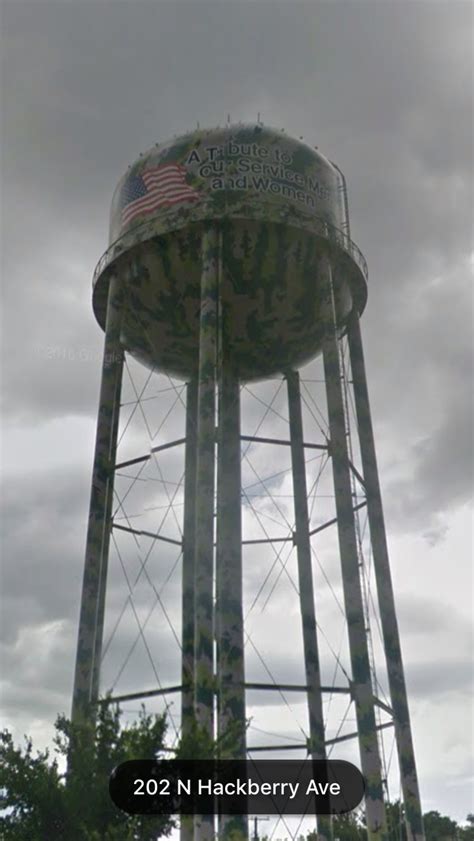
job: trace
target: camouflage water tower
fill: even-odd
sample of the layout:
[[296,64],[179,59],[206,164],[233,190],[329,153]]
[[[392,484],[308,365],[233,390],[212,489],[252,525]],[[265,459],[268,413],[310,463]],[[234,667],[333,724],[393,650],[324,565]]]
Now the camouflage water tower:
[[[73,699],[73,718],[84,717],[98,700],[117,437],[124,352],[129,353],[144,365],[181,379],[187,384],[184,521],[182,555],[182,732],[195,716],[212,737],[224,733],[232,721],[237,733],[232,756],[246,757],[246,693],[242,599],[241,466],[240,391],[242,384],[282,375],[286,378],[289,437],[275,442],[290,449],[294,494],[294,542],[296,546],[309,730],[308,753],[317,760],[326,758],[323,706],[311,557],[299,369],[318,354],[323,358],[329,434],[325,445],[332,464],[337,531],[352,674],[349,689],[354,703],[362,773],[366,782],[365,806],[369,840],[386,837],[382,771],[357,546],[339,344],[342,336],[348,338],[362,468],[360,479],[365,491],[393,720],[409,837],[421,841],[423,828],[395,606],[392,589],[359,322],[367,297],[367,268],[363,256],[351,240],[344,178],[337,166],[302,141],[257,123],[192,132],[153,147],[130,167],[118,184],[111,207],[110,245],[94,274],[93,301],[95,316],[105,332],[105,342]],[[182,829],[183,837],[204,838],[209,826]],[[321,837],[331,837],[330,818],[317,821]]]

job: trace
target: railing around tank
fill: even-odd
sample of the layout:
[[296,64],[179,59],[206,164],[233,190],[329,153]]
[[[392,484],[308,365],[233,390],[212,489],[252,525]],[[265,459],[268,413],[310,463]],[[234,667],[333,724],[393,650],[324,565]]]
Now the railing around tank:
[[327,234],[327,239],[336,242],[342,249],[348,253],[357,264],[361,270],[366,281],[368,281],[368,268],[366,260],[358,246],[353,242],[348,234],[335,227],[325,223]]
[[[320,229],[315,232],[327,239],[328,241],[337,243],[346,253],[350,255],[361,271],[366,281],[368,281],[368,270],[367,263],[362,253],[358,247],[351,239],[347,233],[331,225],[325,220],[320,217],[312,217],[311,220],[315,227]],[[127,242],[127,239],[135,238],[138,232],[150,223],[148,221],[141,223],[125,233],[111,244],[101,257],[94,271],[93,278],[93,285],[94,287],[99,277],[107,266],[111,263],[113,259],[125,250],[127,246],[133,244]]]

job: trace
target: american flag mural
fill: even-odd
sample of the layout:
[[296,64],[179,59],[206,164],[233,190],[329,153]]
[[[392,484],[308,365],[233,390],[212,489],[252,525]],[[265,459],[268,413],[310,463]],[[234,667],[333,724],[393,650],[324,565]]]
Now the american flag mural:
[[172,205],[179,202],[193,201],[199,198],[199,192],[186,183],[186,168],[182,165],[174,163],[169,163],[150,168],[128,178],[122,190],[121,201],[121,216],[122,224],[127,224],[140,215],[147,214],[164,205]]

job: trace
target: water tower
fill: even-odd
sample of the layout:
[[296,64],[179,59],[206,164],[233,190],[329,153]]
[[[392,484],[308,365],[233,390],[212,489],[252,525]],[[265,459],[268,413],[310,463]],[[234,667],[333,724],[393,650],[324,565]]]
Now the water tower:
[[[341,170],[311,146],[258,123],[194,131],[152,148],[131,166],[118,184],[112,203],[109,247],[95,269],[93,293],[94,314],[105,333],[105,342],[73,698],[73,718],[85,717],[98,699],[114,483],[124,352],[154,370],[165,372],[186,382],[185,484],[182,553],[182,635],[181,726],[184,733],[195,715],[211,736],[223,734],[232,722],[235,734],[233,758],[246,758],[246,690],[259,687],[245,681],[242,591],[241,461],[240,393],[242,385],[280,375],[286,379],[289,433],[286,440],[270,441],[290,451],[293,484],[294,528],[304,660],[309,727],[308,754],[318,760],[326,757],[322,686],[309,527],[305,451],[310,445],[304,440],[299,369],[320,354],[323,359],[329,436],[322,445],[332,464],[338,544],[351,671],[348,691],[354,703],[361,769],[366,781],[365,807],[369,840],[386,837],[382,766],[375,709],[379,702],[373,687],[351,481],[355,470],[364,490],[390,696],[389,711],[393,719],[409,839],[423,840],[422,819],[394,600],[391,581],[359,323],[367,298],[367,271],[364,258],[350,238],[345,182]],[[362,470],[355,469],[349,448],[340,343],[343,337],[348,343]],[[199,839],[210,830],[204,823],[182,830],[183,837]],[[330,838],[330,819],[318,819],[320,836]]]

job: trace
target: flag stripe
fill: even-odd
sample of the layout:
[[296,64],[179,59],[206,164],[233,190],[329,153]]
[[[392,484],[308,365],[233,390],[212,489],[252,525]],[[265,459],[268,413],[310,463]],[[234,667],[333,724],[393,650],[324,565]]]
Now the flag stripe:
[[184,178],[181,174],[174,172],[168,172],[166,173],[145,173],[143,177],[145,184],[166,183],[171,181],[177,183],[186,183]]
[[181,200],[191,201],[189,200],[195,201],[198,197],[185,194],[183,194],[170,199],[170,197],[164,197],[155,201],[141,204],[137,207],[134,207],[133,211],[127,214],[123,214],[123,222],[126,223],[130,221],[136,216],[143,213],[148,213],[157,208],[164,205],[171,205]]
[[198,197],[195,194],[182,190],[171,193],[164,193],[158,190],[134,202],[123,211],[122,215],[123,221],[128,221],[140,212],[149,212],[155,207],[168,203],[172,203],[181,199],[190,199],[194,200]]
[[125,197],[130,197],[122,209],[122,221],[125,225],[138,215],[148,213],[163,205],[171,205],[180,201],[197,200],[200,194],[194,188],[187,184],[185,179],[186,171],[182,165],[174,164],[167,164],[147,170],[125,184]]
[[155,208],[167,204],[171,204],[181,199],[186,200],[197,200],[195,195],[190,196],[186,193],[181,193],[170,198],[169,196],[158,197],[152,200],[140,202],[138,206],[134,205],[133,209],[128,213],[123,213],[123,222],[129,221],[132,218],[140,213],[149,212]]

